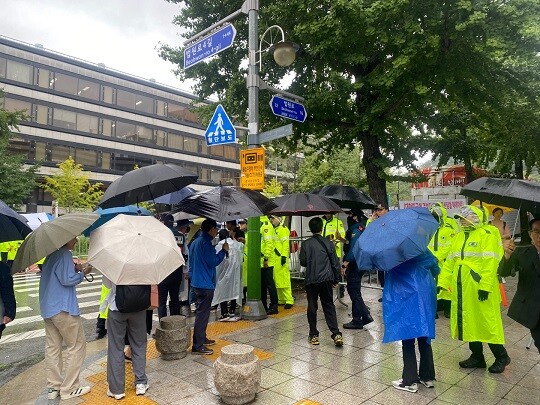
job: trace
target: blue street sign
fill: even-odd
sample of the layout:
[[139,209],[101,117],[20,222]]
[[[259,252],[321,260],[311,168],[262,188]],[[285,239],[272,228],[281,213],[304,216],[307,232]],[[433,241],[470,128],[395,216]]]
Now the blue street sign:
[[305,122],[307,114],[304,105],[300,103],[296,102],[274,95],[271,100],[270,103],[271,108],[274,115],[293,120],[300,122]]
[[236,34],[236,30],[233,25],[227,24],[210,35],[189,45],[184,48],[184,70],[204,60],[205,59],[217,54],[228,48],[233,44]]
[[205,132],[205,136],[208,146],[230,143],[236,142],[236,130],[221,104],[219,104],[216,109],[212,118]]

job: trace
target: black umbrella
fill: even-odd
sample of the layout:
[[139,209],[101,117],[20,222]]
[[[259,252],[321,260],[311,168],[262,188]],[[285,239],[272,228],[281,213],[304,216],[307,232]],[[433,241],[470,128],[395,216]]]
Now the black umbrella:
[[376,207],[378,205],[372,199],[372,198],[361,190],[350,186],[335,184],[328,185],[314,189],[311,193],[321,195],[329,198],[339,205],[339,207],[353,209],[351,208],[363,209]]
[[179,190],[197,181],[197,175],[175,164],[156,164],[136,169],[125,174],[110,185],[103,196],[99,206],[103,208],[120,207],[155,199],[156,198]]
[[0,243],[9,241],[24,240],[28,234],[32,233],[32,229],[27,224],[27,219],[13,210],[6,204],[0,200]]
[[270,214],[283,215],[287,215],[312,216],[333,213],[342,212],[342,209],[330,199],[321,195],[305,193],[295,193],[276,198],[275,201],[278,207],[271,211]]
[[516,179],[504,179],[498,178],[482,177],[466,185],[461,189],[460,194],[491,204],[519,209],[533,213],[540,213],[540,184],[535,182]]
[[267,214],[271,210],[277,205],[257,191],[229,186],[218,186],[209,190],[198,192],[184,199],[173,212],[183,212],[213,219],[220,222],[242,218],[255,217]]

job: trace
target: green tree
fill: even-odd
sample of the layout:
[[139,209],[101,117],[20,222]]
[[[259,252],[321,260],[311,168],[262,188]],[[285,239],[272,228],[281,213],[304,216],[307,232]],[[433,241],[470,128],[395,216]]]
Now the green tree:
[[283,186],[275,177],[264,183],[264,188],[263,192],[267,197],[271,198],[276,197],[282,194],[283,192]]
[[50,192],[54,199],[58,201],[59,206],[70,212],[74,209],[92,209],[97,206],[103,194],[101,190],[102,183],[91,183],[87,175],[80,164],[76,164],[70,156],[68,159],[58,165],[60,172],[55,175],[45,177],[45,182],[42,186],[46,191]]
[[[0,108],[0,155],[2,158],[0,162],[0,199],[17,210],[20,207],[25,199],[29,196],[36,185],[36,172],[40,166],[34,165],[26,169],[24,167],[24,157],[10,153],[8,149],[9,145],[9,140],[13,138],[13,131],[18,129],[17,125],[20,121],[25,119],[26,115],[24,111],[8,112],[4,108]],[[0,102],[3,98],[3,94],[0,90]]]
[[[260,33],[276,22],[286,31],[288,39],[301,44],[303,53],[291,68],[277,67],[265,59],[261,78],[276,87],[285,74],[291,73],[292,83],[288,90],[305,97],[308,118],[304,124],[295,125],[295,134],[280,143],[290,150],[307,145],[328,154],[334,150],[351,149],[358,143],[362,148],[362,159],[371,197],[380,201],[385,199],[388,167],[403,167],[414,171],[417,152],[423,154],[429,150],[431,133],[423,131],[426,123],[422,121],[445,96],[477,116],[487,104],[492,112],[500,101],[500,94],[511,91],[521,94],[526,92],[531,75],[540,72],[531,67],[538,65],[540,3],[535,0],[452,0],[448,1],[428,0],[390,1],[382,0],[290,0],[286,2],[261,1]],[[233,22],[239,33],[233,47],[207,63],[200,63],[187,70],[178,69],[179,78],[196,80],[195,90],[202,99],[215,94],[234,118],[244,122],[247,108],[245,84],[247,43],[247,18],[238,18]],[[218,2],[169,0],[184,5],[174,22],[187,30],[186,37],[197,33],[240,8],[243,0],[225,0]],[[268,105],[270,94],[261,91],[260,113],[262,130],[284,124],[271,115]],[[163,46],[161,50],[162,57],[182,67],[183,63],[182,48]]]

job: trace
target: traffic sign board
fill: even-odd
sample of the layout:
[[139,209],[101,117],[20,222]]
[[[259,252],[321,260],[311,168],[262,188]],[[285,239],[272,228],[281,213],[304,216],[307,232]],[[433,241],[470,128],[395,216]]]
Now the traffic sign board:
[[216,109],[208,126],[205,133],[207,144],[209,146],[236,142],[236,130],[221,104],[219,104]]
[[306,111],[304,105],[300,103],[296,102],[274,95],[271,100],[270,103],[271,108],[274,115],[293,120],[300,122],[304,122],[306,118]]
[[236,34],[236,30],[232,24],[227,24],[210,35],[189,45],[184,48],[184,70],[196,64],[229,48],[233,44]]
[[254,190],[264,190],[265,149],[263,148],[252,148],[254,149],[240,150],[240,165],[241,171],[240,184],[241,188],[246,188]]

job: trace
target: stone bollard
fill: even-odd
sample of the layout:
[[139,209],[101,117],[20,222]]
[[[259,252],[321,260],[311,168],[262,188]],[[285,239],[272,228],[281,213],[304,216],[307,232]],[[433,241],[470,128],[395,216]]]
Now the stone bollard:
[[221,348],[221,356],[214,362],[214,384],[224,403],[238,405],[245,404],[253,400],[260,387],[261,377],[261,367],[259,359],[254,353],[254,347],[242,344],[232,344]]
[[187,349],[191,344],[191,335],[189,326],[186,325],[186,317],[181,315],[174,315],[172,316],[167,316],[160,319],[160,325],[156,328],[155,337],[156,348],[161,354],[162,360],[175,360],[183,358],[187,355]]

